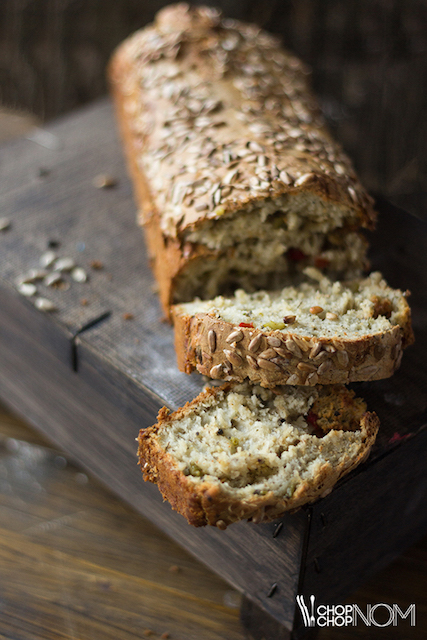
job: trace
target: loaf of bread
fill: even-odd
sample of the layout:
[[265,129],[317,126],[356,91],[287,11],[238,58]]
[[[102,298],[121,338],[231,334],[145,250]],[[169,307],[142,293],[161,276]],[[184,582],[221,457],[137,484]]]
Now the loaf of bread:
[[329,493],[337,481],[366,458],[376,437],[379,421],[375,414],[367,412],[365,402],[342,386],[306,387],[277,387],[274,391],[247,383],[232,383],[204,391],[193,401],[171,415],[165,407],[159,412],[157,424],[139,432],[139,460],[145,479],[156,483],[165,499],[194,526],[214,525],[221,529],[236,521],[247,519],[257,523],[269,521]]
[[373,228],[375,217],[371,200],[358,181],[349,159],[328,133],[308,84],[308,69],[298,59],[280,47],[277,38],[252,25],[221,17],[219,10],[178,4],[159,11],[154,23],[128,38],[116,51],[109,68],[110,81],[136,191],[140,223],[145,226],[146,237],[164,308],[168,313],[170,303],[192,300],[196,296],[206,299],[242,288],[249,292],[264,288],[272,289],[295,283],[307,266],[315,266],[332,278],[358,277],[366,264],[366,243],[360,228]]
[[382,379],[391,376],[401,362],[403,348],[413,342],[410,309],[406,300],[407,292],[390,289],[377,271],[365,279],[344,282],[331,282],[314,268],[307,268],[307,272],[318,281],[269,293],[265,291],[250,294],[238,289],[233,297],[225,298],[220,296],[210,301],[195,301],[173,307],[176,351],[179,369],[188,373],[195,369],[201,373],[217,379],[242,381],[246,378],[265,387],[284,384],[301,385],[330,384]]

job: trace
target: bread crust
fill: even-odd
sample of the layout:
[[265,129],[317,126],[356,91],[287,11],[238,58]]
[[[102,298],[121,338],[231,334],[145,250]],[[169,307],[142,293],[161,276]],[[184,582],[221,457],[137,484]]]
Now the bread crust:
[[183,515],[192,526],[212,525],[222,529],[235,522],[246,519],[256,523],[269,522],[281,516],[288,511],[292,511],[327,495],[340,478],[355,468],[366,459],[375,440],[379,426],[379,419],[374,412],[365,412],[360,418],[360,428],[362,435],[361,446],[355,457],[347,455],[333,468],[328,462],[321,466],[314,478],[301,482],[290,498],[278,498],[271,490],[265,495],[252,495],[246,499],[234,499],[225,491],[220,483],[216,484],[209,482],[196,483],[176,467],[173,456],[163,449],[159,443],[157,435],[161,429],[167,428],[169,422],[186,416],[193,408],[211,396],[216,396],[219,390],[228,391],[234,385],[226,384],[219,388],[205,390],[191,402],[171,414],[165,407],[158,413],[158,422],[153,426],[140,431],[138,453],[140,466],[145,480],[156,483],[165,500],[169,501],[173,509]]
[[[194,369],[211,378],[237,381],[242,381],[247,378],[253,383],[269,388],[285,384],[314,386],[318,384],[346,384],[352,382],[384,379],[391,376],[400,365],[404,348],[412,344],[414,340],[411,323],[411,312],[406,300],[399,324],[384,332],[354,339],[335,337],[316,337],[298,336],[297,331],[269,331],[233,325],[206,313],[202,313],[191,316],[182,313],[178,304],[172,308],[175,336],[175,346],[178,367],[182,372],[191,373]],[[237,330],[240,334],[237,343],[229,340]],[[256,349],[248,347],[258,337],[259,342]],[[293,352],[289,350],[289,340],[295,345]],[[215,349],[212,348],[212,335],[214,335]]]
[[[337,204],[347,208],[353,217],[353,225],[374,228],[375,218],[372,202],[356,178],[350,162],[337,144],[333,142],[320,120],[319,112],[306,79],[307,71],[302,63],[279,47],[273,37],[251,26],[236,22],[235,31],[243,34],[238,48],[229,54],[230,59],[217,79],[205,47],[215,56],[226,35],[235,33],[216,12],[202,7],[185,10],[181,4],[159,11],[154,24],[133,35],[118,48],[109,64],[109,77],[118,119],[135,188],[135,195],[139,211],[138,220],[145,228],[147,242],[159,288],[163,307],[168,313],[180,275],[207,260],[216,260],[218,252],[201,243],[186,242],[186,233],[213,221],[230,217],[237,211],[265,200],[283,195],[314,194],[328,204]],[[189,73],[196,64],[202,84],[214,79],[211,89],[220,103],[230,102],[243,115],[246,111],[246,98],[234,86],[245,74],[236,65],[242,54],[240,50],[250,38],[255,38],[253,47],[263,56],[275,52],[284,58],[283,78],[298,87],[299,102],[294,105],[304,112],[304,122],[293,115],[287,119],[277,108],[261,109],[275,131],[286,125],[300,132],[296,138],[288,137],[285,148],[277,150],[274,143],[251,131],[251,121],[236,124],[227,107],[217,106],[230,133],[225,134],[216,125],[210,132],[210,139],[217,137],[219,145],[238,136],[248,144],[262,144],[270,166],[277,161],[292,178],[290,185],[278,178],[272,179],[267,191],[252,191],[246,176],[243,190],[234,190],[222,199],[220,205],[201,211],[197,199],[192,204],[185,200],[174,210],[166,193],[188,159],[188,150],[177,147],[170,158],[160,163],[159,175],[173,174],[173,178],[163,183],[160,191],[146,175],[147,164],[152,164],[164,141],[154,114],[170,106],[172,98],[156,105],[149,83],[141,87],[145,70],[155,67],[157,61],[166,59],[181,73]],[[213,181],[223,181],[228,168],[215,162],[209,169]],[[172,40],[182,53],[174,58],[169,54],[168,43]],[[253,168],[243,158],[239,166],[243,172]],[[201,145],[205,144],[206,134],[201,132],[199,136]],[[159,40],[157,49],[150,44],[150,38]],[[300,151],[294,149],[293,144],[305,148]],[[259,77],[254,75],[254,81],[261,86]],[[192,179],[200,179],[197,172]],[[140,162],[145,158],[145,168]]]

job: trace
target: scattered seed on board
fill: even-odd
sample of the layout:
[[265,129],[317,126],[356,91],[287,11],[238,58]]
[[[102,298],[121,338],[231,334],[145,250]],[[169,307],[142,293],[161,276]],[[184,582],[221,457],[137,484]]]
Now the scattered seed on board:
[[23,280],[23,281],[28,282],[33,282],[35,281],[44,279],[48,274],[49,273],[45,270],[39,269],[30,269],[27,274]]
[[99,270],[103,269],[104,265],[103,264],[100,260],[92,260],[90,263],[91,268],[95,270]]
[[34,296],[37,292],[37,289],[35,285],[31,283],[23,282],[22,283],[18,285],[18,290],[21,295],[28,297]]
[[53,267],[54,271],[63,272],[71,271],[76,266],[74,260],[71,258],[64,257],[66,258],[61,258],[57,259]]
[[88,278],[86,271],[82,268],[80,267],[76,267],[71,271],[71,276],[73,280],[79,283],[83,283],[87,282]]
[[7,218],[0,218],[0,232],[6,231],[10,229],[11,225],[11,221]]
[[47,268],[51,267],[57,258],[57,254],[53,251],[47,251],[41,255],[39,262],[40,264],[43,268]]
[[111,188],[116,186],[117,185],[117,181],[113,176],[105,174],[100,174],[94,178],[93,183],[94,186],[99,189],[104,188]]
[[58,272],[52,272],[47,275],[44,279],[44,284],[47,286],[54,286],[61,282],[62,282],[62,277],[60,273]]
[[45,298],[39,297],[40,298],[36,298],[34,303],[36,307],[37,308],[42,311],[47,312],[51,312],[56,310],[57,308],[54,304],[54,303],[49,300]]

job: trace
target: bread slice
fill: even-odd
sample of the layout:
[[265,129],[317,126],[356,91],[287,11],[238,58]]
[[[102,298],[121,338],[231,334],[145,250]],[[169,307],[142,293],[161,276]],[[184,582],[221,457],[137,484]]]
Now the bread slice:
[[400,364],[403,348],[413,342],[410,309],[406,300],[407,293],[391,289],[377,271],[367,278],[344,282],[331,282],[314,269],[307,269],[306,273],[319,280],[314,284],[304,283],[297,287],[288,287],[280,291],[270,293],[262,291],[250,295],[239,289],[231,298],[218,297],[210,301],[200,301],[174,306],[173,311],[176,350],[179,369],[188,373],[195,369],[212,378],[241,381],[246,378],[265,387],[273,387],[280,384],[297,385],[330,384],[382,379],[391,376]]
[[145,479],[157,484],[164,498],[194,526],[214,525],[223,530],[233,522],[246,519],[256,523],[267,522],[329,493],[336,482],[366,458],[375,440],[379,424],[376,414],[367,412],[365,402],[343,386],[293,387],[286,386],[270,390],[247,383],[231,383],[204,391],[190,403],[170,415],[165,407],[159,412],[157,424],[139,432],[139,461]]
[[172,302],[190,301],[196,296],[210,298],[242,288],[249,291],[292,284],[306,266],[318,266],[332,278],[358,276],[366,265],[366,241],[360,228],[374,228],[375,217],[372,201],[360,183],[347,156],[329,134],[310,88],[308,68],[280,45],[277,38],[255,26],[224,18],[217,9],[190,6],[181,3],[160,10],[152,24],[132,35],[116,50],[109,67],[109,78],[135,189],[140,221],[144,229],[165,312]]

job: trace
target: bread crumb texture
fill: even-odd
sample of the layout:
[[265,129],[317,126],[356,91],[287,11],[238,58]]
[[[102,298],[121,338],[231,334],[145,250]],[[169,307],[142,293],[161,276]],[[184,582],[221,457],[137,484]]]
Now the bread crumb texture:
[[274,391],[243,383],[207,390],[192,402],[171,415],[161,411],[158,424],[140,432],[139,449],[140,463],[146,479],[157,482],[164,496],[194,525],[212,524],[222,527],[243,518],[258,522],[271,520],[288,510],[309,502],[328,492],[336,481],[364,458],[374,442],[378,427],[376,415],[367,413],[365,403],[343,386],[293,387],[277,387]]

